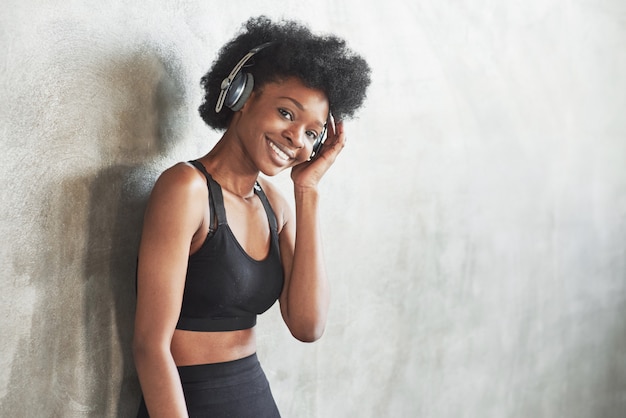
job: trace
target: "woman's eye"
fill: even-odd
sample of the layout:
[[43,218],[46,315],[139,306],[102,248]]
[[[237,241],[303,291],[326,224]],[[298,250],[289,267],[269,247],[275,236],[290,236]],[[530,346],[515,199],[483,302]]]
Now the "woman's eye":
[[309,138],[310,139],[314,141],[315,140],[316,140],[318,135],[317,132],[313,131],[307,131],[307,133],[306,133]]
[[284,109],[280,108],[278,110],[280,114],[284,117],[289,120],[293,120],[293,117],[290,112]]

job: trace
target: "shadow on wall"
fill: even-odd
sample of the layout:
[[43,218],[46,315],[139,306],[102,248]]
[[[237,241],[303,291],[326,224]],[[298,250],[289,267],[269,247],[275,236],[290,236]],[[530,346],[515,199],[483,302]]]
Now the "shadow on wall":
[[136,259],[144,211],[151,188],[158,173],[149,165],[155,157],[166,154],[180,127],[179,111],[184,107],[184,87],[175,68],[167,68],[167,61],[160,59],[156,53],[148,51],[119,67],[113,79],[127,86],[124,99],[120,104],[118,121],[121,128],[116,134],[117,143],[106,138],[100,143],[104,155],[111,155],[111,161],[124,162],[101,170],[91,184],[90,193],[87,246],[88,250],[84,262],[84,325],[86,352],[90,357],[84,378],[85,382],[97,383],[90,404],[104,408],[105,415],[120,417],[136,415],[140,393],[131,350],[134,315]]
[[[136,256],[147,193],[140,180],[146,173],[141,167],[118,165],[102,171],[91,181],[87,241],[87,253],[84,258],[83,327],[86,363],[81,370],[83,382],[92,386],[89,403],[92,408],[106,416],[132,416],[132,405],[137,403],[139,391],[133,364],[131,347],[135,297],[134,278]],[[117,413],[110,410],[116,407]]]
[[[85,110],[75,109],[84,104],[73,102],[66,105],[94,124],[82,128],[80,142],[96,141],[99,155],[95,175],[67,177],[68,168],[59,167],[35,199],[41,210],[32,234],[31,253],[39,253],[39,260],[20,260],[17,267],[28,275],[40,296],[34,309],[30,336],[19,342],[18,353],[12,361],[7,392],[0,403],[0,415],[53,416],[127,417],[136,414],[140,392],[132,359],[131,344],[135,302],[135,265],[144,209],[159,168],[154,168],[180,133],[186,120],[184,89],[179,69],[171,66],[172,59],[163,59],[155,48],[144,46],[128,54],[119,52],[97,60],[101,67],[73,68],[77,75],[63,91],[93,90],[93,82],[98,83],[98,112],[95,116],[93,103],[85,104]],[[56,145],[55,150],[62,155],[53,157],[62,163],[73,150]],[[68,110],[60,107],[56,116],[61,120]],[[72,135],[67,132],[57,132],[59,139]]]

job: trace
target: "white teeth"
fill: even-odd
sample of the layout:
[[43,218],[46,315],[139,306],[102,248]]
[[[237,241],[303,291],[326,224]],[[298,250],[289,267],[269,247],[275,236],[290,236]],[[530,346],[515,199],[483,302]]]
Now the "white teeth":
[[288,155],[278,148],[273,142],[269,141],[270,146],[276,153],[280,158],[286,160],[286,161],[290,159]]

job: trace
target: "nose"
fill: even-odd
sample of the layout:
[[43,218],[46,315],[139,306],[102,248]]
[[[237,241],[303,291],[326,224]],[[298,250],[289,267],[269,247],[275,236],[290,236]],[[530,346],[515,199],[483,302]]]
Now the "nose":
[[295,148],[300,149],[305,147],[306,135],[304,127],[293,124],[284,130],[283,135],[292,145]]

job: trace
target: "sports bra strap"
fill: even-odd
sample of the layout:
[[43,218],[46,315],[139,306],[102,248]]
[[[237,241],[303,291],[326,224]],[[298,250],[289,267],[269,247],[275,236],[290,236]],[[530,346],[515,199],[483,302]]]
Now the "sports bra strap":
[[277,221],[275,214],[264,192],[258,182],[256,182],[254,188],[255,192],[260,199],[263,205],[269,222],[272,229],[276,232],[278,232],[278,228]]
[[[222,192],[219,185],[206,170],[203,164],[196,160],[194,160],[189,162],[206,176],[209,191],[210,211],[210,219],[217,219],[217,226],[227,224]],[[211,227],[214,231],[216,228]]]

